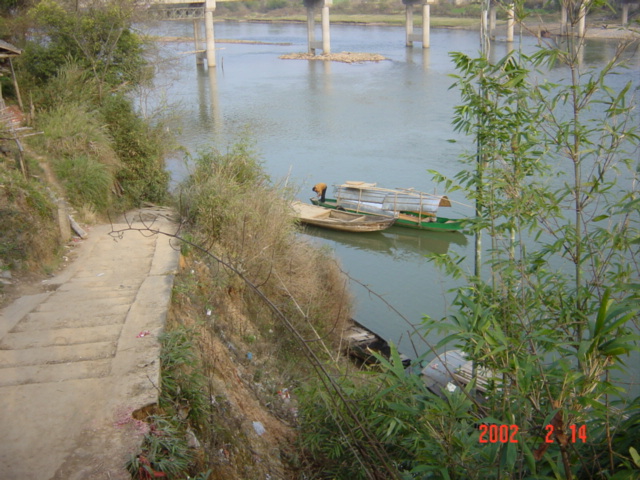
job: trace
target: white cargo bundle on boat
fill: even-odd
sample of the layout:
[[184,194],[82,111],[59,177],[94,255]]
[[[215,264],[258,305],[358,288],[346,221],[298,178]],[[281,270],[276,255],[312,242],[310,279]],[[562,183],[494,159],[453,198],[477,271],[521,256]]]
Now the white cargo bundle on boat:
[[402,211],[411,212],[427,216],[436,216],[439,207],[451,205],[446,196],[431,194],[410,189],[389,189],[377,187],[375,183],[357,182],[347,182],[342,185],[335,186],[337,205],[347,209],[363,212],[393,215]]

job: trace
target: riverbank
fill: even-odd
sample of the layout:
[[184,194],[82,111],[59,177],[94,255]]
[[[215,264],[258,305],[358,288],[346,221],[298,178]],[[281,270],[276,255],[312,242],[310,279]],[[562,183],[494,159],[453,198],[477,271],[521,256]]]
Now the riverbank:
[[[640,29],[635,29],[612,23],[608,18],[594,18],[587,25],[584,38],[591,39],[630,41],[640,39]],[[280,56],[281,59],[328,61],[347,63],[380,62],[387,59],[376,52],[358,52],[345,51],[326,53],[294,52]],[[333,25],[395,26],[404,29],[404,17],[401,13],[393,14],[332,14],[330,20]],[[561,24],[552,17],[544,18],[537,16],[535,21],[516,24],[514,34],[517,40],[517,36],[533,36],[539,38],[541,42],[551,40],[559,40],[564,37]],[[259,23],[270,24],[287,23],[302,24],[307,22],[307,16],[301,13],[271,14],[248,13],[243,15],[224,15],[214,18],[215,22]],[[480,31],[480,22],[479,18],[459,17],[447,17],[431,16],[431,29],[454,29]],[[249,40],[217,38],[215,43],[226,44],[292,45],[286,42],[269,42]],[[507,24],[505,20],[497,20],[492,38],[505,42],[507,34]],[[158,37],[156,41],[167,42],[193,42],[193,37]],[[415,27],[421,28],[422,16],[416,16]]]
[[[585,38],[596,39],[607,39],[640,38],[640,27],[631,25],[624,26],[620,22],[620,18],[614,19],[600,15],[587,18]],[[392,14],[358,14],[330,13],[330,24],[385,26],[392,26],[405,27],[405,13],[400,11]],[[556,15],[546,15],[533,15],[524,22],[515,24],[515,35],[523,35],[547,37],[563,36],[560,22]],[[273,12],[268,14],[252,13],[241,15],[232,15],[221,13],[221,17],[216,17],[214,21],[250,22],[259,23],[307,23],[307,16],[304,12],[288,13]],[[476,30],[480,30],[480,17],[465,17],[441,16],[432,13],[430,17],[430,28],[437,28]],[[497,19],[495,34],[497,38],[506,37],[507,19]],[[422,28],[422,15],[414,15],[414,24],[415,28]]]

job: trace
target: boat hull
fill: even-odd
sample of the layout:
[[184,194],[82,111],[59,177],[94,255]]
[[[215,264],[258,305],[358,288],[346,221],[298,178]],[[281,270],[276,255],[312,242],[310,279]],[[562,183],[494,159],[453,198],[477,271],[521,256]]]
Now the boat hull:
[[301,202],[294,202],[292,205],[297,217],[300,222],[308,225],[340,231],[359,233],[382,231],[392,226],[395,222],[395,218],[376,215],[368,215],[330,209],[320,206],[316,206],[305,204]]
[[[462,230],[462,222],[444,217],[422,217],[410,212],[401,211],[395,221],[394,225],[400,227],[443,232],[457,232]],[[311,202],[315,205],[327,208],[337,209],[337,201],[334,199],[327,199],[323,202],[316,198],[312,198]],[[344,209],[349,212],[371,215],[371,212],[358,212],[352,209]]]

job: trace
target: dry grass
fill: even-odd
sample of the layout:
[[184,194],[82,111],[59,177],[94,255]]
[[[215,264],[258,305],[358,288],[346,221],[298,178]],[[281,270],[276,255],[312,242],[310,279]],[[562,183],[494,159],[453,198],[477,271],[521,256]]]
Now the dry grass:
[[[337,348],[344,327],[349,321],[351,299],[346,289],[346,281],[333,257],[301,240],[289,203],[290,192],[272,185],[260,171],[260,166],[247,157],[245,147],[239,147],[225,155],[218,155],[202,162],[181,191],[181,212],[189,220],[192,242],[203,248],[186,248],[181,263],[181,272],[175,284],[173,316],[174,322],[196,330],[196,341],[212,404],[205,450],[207,461],[203,468],[212,470],[211,479],[298,478],[295,442],[297,419],[295,388],[316,374],[310,358],[314,355],[329,365],[338,362]],[[253,422],[260,422],[265,431],[261,436],[256,433]]]
[[[208,428],[210,433],[205,442],[206,469],[212,469],[211,479],[239,480],[249,478],[295,478],[295,430],[297,419],[296,398],[289,393],[304,379],[311,375],[312,369],[303,350],[290,333],[257,296],[229,281],[229,272],[214,264],[189,256],[182,258],[182,269],[176,284],[172,314],[173,322],[193,329],[203,371],[210,389],[211,409]],[[347,319],[348,308],[346,295],[334,296],[337,289],[326,287],[325,283],[340,276],[334,264],[321,253],[314,253],[300,241],[292,244],[290,261],[281,270],[272,272],[272,280],[260,289],[273,290],[270,299],[283,308],[298,312],[298,317],[290,320],[307,340],[311,340],[314,330],[322,332],[334,331],[334,323],[322,324],[333,316],[339,326]],[[265,431],[261,436],[256,433],[253,422],[260,422]],[[322,355],[321,341],[311,344]],[[324,310],[323,315],[313,316],[315,310]]]

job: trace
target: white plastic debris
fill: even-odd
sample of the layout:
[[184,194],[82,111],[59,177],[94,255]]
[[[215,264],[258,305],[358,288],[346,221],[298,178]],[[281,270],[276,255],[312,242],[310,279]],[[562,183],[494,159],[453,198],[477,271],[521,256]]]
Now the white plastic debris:
[[266,431],[262,423],[258,421],[254,421],[253,423],[253,427],[255,431],[258,436],[262,436]]

